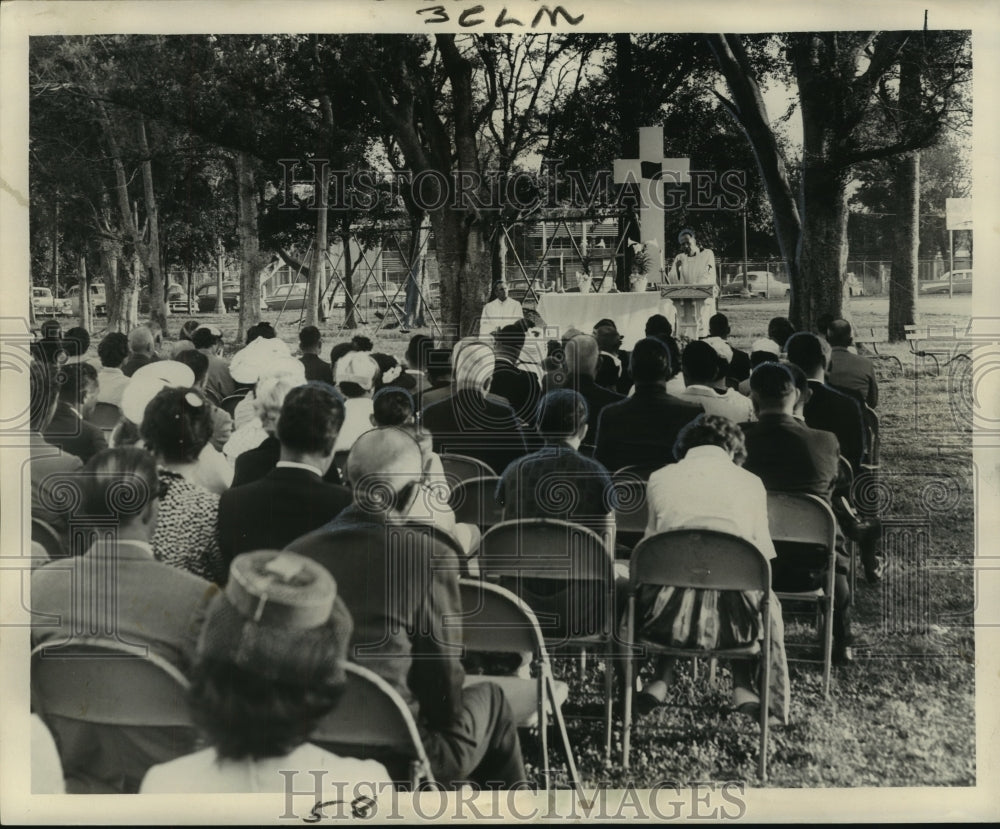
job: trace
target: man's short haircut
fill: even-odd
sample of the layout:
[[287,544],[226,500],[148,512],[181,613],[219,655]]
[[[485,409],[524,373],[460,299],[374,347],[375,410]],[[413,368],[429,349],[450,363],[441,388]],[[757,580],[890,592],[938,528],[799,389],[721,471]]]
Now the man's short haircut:
[[547,438],[569,438],[576,434],[580,428],[588,422],[588,409],[585,399],[577,392],[570,389],[555,389],[545,394],[538,404],[536,421],[538,433]]
[[699,384],[707,384],[712,382],[719,376],[720,359],[714,348],[703,340],[693,340],[687,344],[682,354],[681,360],[684,373],[692,382]]
[[131,331],[128,337],[129,347],[132,353],[152,353],[154,346],[154,339],[153,334],[147,326],[139,326]]
[[205,399],[195,388],[163,388],[146,406],[139,432],[149,450],[160,455],[169,463],[194,463],[212,436],[213,428],[211,416]]
[[723,338],[727,338],[731,331],[727,316],[720,312],[711,316],[708,323],[710,336],[717,336]]
[[850,322],[844,319],[834,319],[829,324],[827,330],[827,338],[830,345],[838,347],[849,347],[853,342],[853,330]]
[[246,344],[248,345],[255,340],[259,338],[264,339],[274,339],[277,335],[275,330],[269,322],[261,321],[247,330],[246,337]]
[[124,524],[132,520],[160,493],[155,458],[146,450],[134,447],[103,449],[90,459],[83,469],[83,475],[78,479],[82,489],[82,508],[86,515],[93,517],[114,517]]
[[409,341],[405,355],[406,360],[415,368],[422,371],[426,370],[427,366],[427,357],[428,353],[433,347],[433,340],[430,336],[423,334],[415,334]]
[[835,319],[833,315],[829,313],[824,313],[817,318],[816,327],[818,331],[821,335],[826,336],[831,322]]
[[220,341],[221,337],[215,336],[207,326],[200,326],[192,336],[192,341],[196,348],[200,349],[205,348],[210,348],[214,346]]
[[89,332],[83,326],[76,326],[66,331],[64,337],[64,345],[70,357],[81,357],[86,354],[90,347],[91,339]]
[[778,343],[780,348],[785,349],[787,341],[796,331],[790,320],[784,317],[774,317],[769,321],[768,328],[768,337]]
[[355,349],[351,342],[341,342],[332,346],[330,353],[330,365],[334,367],[339,359]]
[[364,335],[354,335],[351,340],[351,344],[354,350],[364,352],[371,352],[374,346],[372,340],[368,337]]
[[30,388],[29,414],[30,422],[30,427],[33,431],[42,432],[48,425],[50,421],[59,397],[59,386],[56,379],[57,368],[46,362],[38,360],[33,360],[29,368]]
[[567,371],[571,376],[577,377],[587,375],[592,379],[595,377],[599,360],[599,347],[597,341],[592,335],[580,334],[567,341],[563,347],[564,358]]
[[321,333],[317,327],[313,325],[309,325],[302,328],[299,332],[299,343],[301,349],[318,347],[321,341],[322,337]]
[[759,350],[750,352],[750,364],[752,368],[767,362],[779,362],[779,356],[770,351]]
[[441,385],[448,382],[452,374],[452,350],[447,348],[435,348],[427,351],[427,361],[425,369],[428,381],[435,386]]
[[98,353],[102,366],[109,368],[119,368],[128,356],[129,345],[127,336],[120,332],[112,332],[105,336],[98,346]]
[[59,398],[73,406],[78,406],[83,402],[83,398],[89,387],[97,388],[99,383],[97,371],[92,364],[84,362],[67,364],[59,368],[56,375],[59,386]]
[[664,381],[671,376],[671,362],[669,352],[665,344],[657,338],[648,337],[638,341],[632,350],[630,366],[630,370],[635,383],[651,383]]
[[796,381],[789,367],[779,362],[766,362],[755,368],[750,375],[750,388],[760,399],[774,401],[781,401],[793,393],[796,387]]
[[385,386],[377,391],[372,399],[373,409],[373,415],[376,425],[380,427],[401,426],[410,421],[415,415],[415,408],[412,396],[406,389],[394,386]]
[[188,366],[192,371],[194,375],[194,381],[196,385],[201,384],[206,378],[209,366],[209,360],[207,356],[201,352],[195,349],[188,348],[175,356],[173,359]]
[[668,336],[672,336],[672,326],[668,319],[662,314],[654,314],[648,318],[645,324],[645,334],[647,337],[661,335]]
[[732,453],[735,464],[741,467],[747,456],[744,435],[738,424],[723,416],[702,413],[682,428],[673,446],[673,452],[676,459],[681,461],[690,449],[701,446],[712,445],[721,447]]
[[800,367],[793,363],[789,363],[784,366],[792,375],[796,389],[803,393],[808,392],[808,379],[805,373]]
[[498,354],[512,355],[516,358],[520,354],[525,342],[526,334],[524,326],[518,323],[513,323],[503,327],[494,333],[494,339],[496,350]]
[[355,500],[363,509],[376,512],[392,508],[397,505],[397,494],[402,492],[413,482],[421,479],[423,474],[423,455],[417,439],[403,428],[390,427],[381,429],[374,429],[361,435],[352,447],[347,461],[345,475],[353,490]]
[[179,339],[184,340],[191,341],[193,333],[200,327],[200,321],[192,319],[185,322],[181,327],[179,334]]
[[317,385],[306,385],[291,389],[285,397],[277,423],[276,434],[283,447],[297,453],[327,455],[331,453],[344,420],[345,413],[343,404],[334,394],[332,389]]
[[809,332],[798,332],[789,338],[786,345],[788,360],[797,365],[808,375],[812,375],[819,369],[825,369],[828,364],[830,347],[827,341]]

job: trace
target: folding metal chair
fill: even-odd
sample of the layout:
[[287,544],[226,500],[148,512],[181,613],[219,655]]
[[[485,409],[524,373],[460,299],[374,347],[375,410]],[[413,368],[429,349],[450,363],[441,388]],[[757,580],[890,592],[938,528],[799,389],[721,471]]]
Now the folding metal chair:
[[[689,529],[659,533],[644,540],[635,549],[630,560],[630,591],[627,614],[627,641],[631,646],[666,655],[685,658],[760,659],[762,667],[760,698],[760,739],[758,774],[762,781],[767,779],[767,757],[769,733],[770,665],[770,589],[771,575],[769,562],[755,546],[744,539],[724,532]],[[720,590],[761,591],[763,595],[760,608],[763,630],[763,646],[757,641],[741,647],[724,649],[676,648],[643,637],[636,639],[636,593],[641,585]],[[623,745],[623,768],[630,768],[630,751],[634,658],[626,658]]]
[[87,418],[87,421],[97,426],[106,432],[112,431],[122,417],[120,407],[104,402],[100,402],[95,405],[93,410]]
[[377,674],[355,663],[345,663],[347,678],[346,688],[335,709],[321,721],[311,736],[312,742],[343,752],[343,746],[355,746],[391,752],[408,759],[411,785],[414,789],[422,782],[434,782],[433,773],[412,712],[397,691]]
[[[121,764],[115,775],[122,783],[121,792],[135,792],[149,767],[191,752],[195,748],[196,735],[187,704],[188,681],[178,669],[148,648],[144,654],[114,641],[88,637],[63,645],[40,644],[31,652],[31,699],[33,708],[56,734],[67,780],[89,781],[91,769],[74,766],[75,756],[64,756],[67,742],[88,747],[82,755],[91,758],[98,753],[103,763]],[[82,784],[89,791],[92,781]]]
[[[784,591],[776,589],[775,594],[779,599],[815,603],[825,616],[823,636],[824,643],[823,670],[824,697],[829,697],[832,666],[834,591],[836,560],[836,520],[829,505],[813,494],[769,492],[767,497],[770,534],[781,566],[794,571],[814,572],[823,571],[823,585],[814,589],[799,591]],[[796,659],[802,662],[818,662],[818,660]]]
[[459,621],[447,616],[443,624],[461,624],[463,645],[472,652],[509,653],[531,653],[537,678],[530,679],[513,676],[467,676],[466,685],[484,681],[493,682],[500,687],[511,706],[516,722],[522,727],[537,722],[539,729],[543,765],[546,775],[547,788],[551,786],[548,763],[547,716],[551,713],[559,732],[573,785],[582,797],[583,791],[561,708],[568,690],[565,685],[554,680],[548,655],[537,619],[526,603],[513,593],[499,586],[476,580],[463,579],[459,582],[463,612]]
[[440,453],[439,455],[445,475],[453,489],[459,482],[474,478],[488,476],[494,476],[498,475],[489,465],[474,457],[453,453]]
[[876,471],[880,465],[880,422],[878,414],[870,407],[862,404],[862,413],[868,445],[864,460],[861,465],[862,469]]
[[243,389],[227,396],[218,403],[219,407],[232,417],[238,404],[245,399],[251,389]]
[[648,525],[648,504],[646,495],[649,472],[638,467],[626,467],[613,473],[612,478],[618,505],[615,511],[616,533],[617,541],[631,548],[640,542]]
[[614,684],[613,670],[616,621],[614,559],[601,537],[592,529],[570,522],[551,519],[526,519],[501,522],[483,534],[479,552],[480,569],[487,579],[499,579],[513,586],[513,592],[524,599],[524,580],[554,582],[565,589],[559,599],[552,597],[564,617],[533,607],[548,648],[601,646],[605,662],[604,689],[605,713],[605,759],[610,762]]
[[449,504],[454,512],[456,521],[475,525],[483,532],[503,520],[503,508],[496,503],[495,495],[499,477],[495,475],[472,477],[461,481],[451,489]]

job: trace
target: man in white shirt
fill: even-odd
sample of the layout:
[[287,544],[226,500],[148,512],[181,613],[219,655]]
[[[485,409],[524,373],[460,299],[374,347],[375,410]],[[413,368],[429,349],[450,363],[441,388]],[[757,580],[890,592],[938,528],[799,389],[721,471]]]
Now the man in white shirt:
[[725,417],[738,424],[756,419],[751,400],[737,391],[727,387],[726,376],[732,352],[731,347],[721,338],[713,337],[688,343],[682,354],[682,367],[686,389],[677,395],[685,400],[702,405],[706,413]]
[[713,250],[699,247],[694,231],[686,228],[678,235],[678,241],[682,248],[682,252],[675,257],[669,271],[669,282],[673,284],[717,284],[715,260]]
[[483,309],[480,325],[480,336],[485,336],[491,334],[503,326],[521,321],[524,317],[524,313],[521,303],[508,296],[508,284],[503,280],[494,283],[494,299],[486,303]]

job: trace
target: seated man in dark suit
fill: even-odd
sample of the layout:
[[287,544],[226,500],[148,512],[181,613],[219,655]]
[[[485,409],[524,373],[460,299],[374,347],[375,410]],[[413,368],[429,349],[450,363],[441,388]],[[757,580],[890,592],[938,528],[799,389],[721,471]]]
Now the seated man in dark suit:
[[830,365],[826,375],[826,382],[835,388],[853,396],[873,409],[878,406],[878,385],[872,360],[851,352],[853,341],[853,332],[850,322],[842,319],[835,319],[829,323],[827,330],[827,339],[831,348]]
[[307,381],[318,381],[333,385],[332,365],[323,361],[319,355],[322,348],[322,338],[319,330],[314,324],[301,329],[299,333],[300,350],[302,354],[300,360],[305,368],[305,374]]
[[454,375],[452,395],[423,409],[421,428],[431,433],[435,453],[455,453],[477,458],[499,473],[512,461],[528,452],[524,434],[511,406],[502,398],[485,393],[494,371],[494,355],[489,345],[475,338],[466,338],[456,344],[453,354]]
[[837,437],[841,452],[850,464],[855,475],[859,475],[866,450],[866,435],[859,402],[827,385],[825,381],[825,373],[829,363],[830,348],[826,341],[809,332],[799,332],[788,339],[786,346],[789,361],[799,366],[807,376],[812,393],[804,408],[806,424],[812,428],[833,432]]
[[535,415],[541,394],[541,390],[537,374],[518,367],[518,360],[525,343],[525,330],[524,323],[515,323],[503,327],[493,334],[494,344],[495,366],[490,385],[490,393],[503,398],[508,402],[518,419],[529,428],[533,428]]
[[[811,428],[795,418],[793,413],[800,395],[791,372],[779,363],[766,363],[757,367],[751,376],[751,393],[758,415],[758,422],[740,424],[745,436],[747,458],[743,468],[761,478],[767,490],[816,495],[832,506],[832,496],[838,478],[839,448],[835,434]],[[850,561],[844,550],[843,538],[838,529],[834,608],[834,661],[840,663],[851,661],[850,608],[851,597],[847,577]],[[780,559],[772,562],[772,585],[775,590],[811,590],[822,584],[821,574],[812,574],[789,568]]]
[[333,460],[333,447],[344,416],[344,406],[331,390],[316,384],[293,388],[285,398],[277,424],[276,434],[280,444],[280,460],[263,478],[245,485],[227,490],[220,498],[218,517],[219,545],[227,564],[238,554],[259,549],[280,549],[293,540],[327,523],[352,502],[350,492],[346,487],[325,482],[323,478]]
[[420,447],[410,434],[391,428],[365,433],[355,442],[347,463],[347,477],[352,483],[354,503],[328,524],[287,547],[320,563],[332,573],[355,624],[349,652],[353,660],[379,674],[400,693],[414,712],[435,778],[448,786],[469,779],[484,787],[509,787],[523,782],[525,775],[518,736],[509,705],[498,686],[486,681],[463,688],[465,674],[460,661],[462,654],[457,560],[451,548],[405,525],[408,516],[427,498]]
[[718,337],[727,342],[732,350],[732,355],[726,375],[727,386],[738,389],[740,383],[749,378],[751,368],[749,354],[732,346],[728,341],[731,331],[727,316],[722,313],[717,313],[709,318],[709,337]]
[[562,387],[574,390],[580,394],[586,402],[588,415],[587,420],[587,431],[581,444],[585,452],[592,453],[596,442],[597,424],[605,406],[623,401],[625,398],[617,392],[596,383],[594,378],[597,370],[599,349],[595,337],[584,334],[580,334],[567,341],[564,345],[564,381]]
[[451,396],[453,375],[452,364],[452,350],[447,348],[427,348],[426,353],[425,373],[427,384],[422,390],[418,389],[413,397],[416,409],[420,411],[434,403],[444,400]]
[[618,392],[623,395],[627,394],[633,383],[629,368],[630,353],[620,349],[623,338],[612,320],[604,319],[599,321],[593,330],[600,352],[595,381],[600,385]]
[[[89,462],[76,482],[82,489],[81,512],[89,517],[113,521],[114,534],[101,534],[85,554],[49,563],[31,574],[31,602],[33,614],[32,644],[71,651],[81,632],[106,631],[120,643],[132,644],[140,656],[147,648],[186,674],[193,664],[196,645],[208,604],[218,591],[216,586],[188,572],[155,560],[150,542],[157,521],[159,485],[154,457],[140,448],[103,450]],[[116,726],[88,723],[51,715],[45,718],[59,748],[69,793],[135,793],[148,767],[193,751],[195,731],[174,727]],[[81,707],[85,705],[87,689],[79,688]]]
[[56,376],[61,379],[57,407],[44,433],[46,441],[78,457],[85,463],[100,451],[108,447],[102,429],[85,420],[95,408],[99,389],[96,369],[90,363],[71,363],[60,368]]
[[605,407],[601,413],[596,438],[595,459],[612,472],[630,465],[658,467],[674,462],[673,445],[681,429],[703,411],[703,406],[681,400],[666,393],[666,381],[671,371],[669,354],[666,347],[659,339],[646,338],[636,343],[631,356],[631,375],[636,383],[632,398]]

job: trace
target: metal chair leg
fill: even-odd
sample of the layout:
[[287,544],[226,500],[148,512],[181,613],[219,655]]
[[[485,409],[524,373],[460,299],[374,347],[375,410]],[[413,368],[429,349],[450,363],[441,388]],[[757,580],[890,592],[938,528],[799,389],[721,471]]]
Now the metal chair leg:
[[580,798],[584,799],[584,792],[577,768],[564,718],[556,696],[554,681],[547,664],[544,669],[545,683],[553,712],[553,717],[556,723],[567,759],[567,765],[572,783]]

